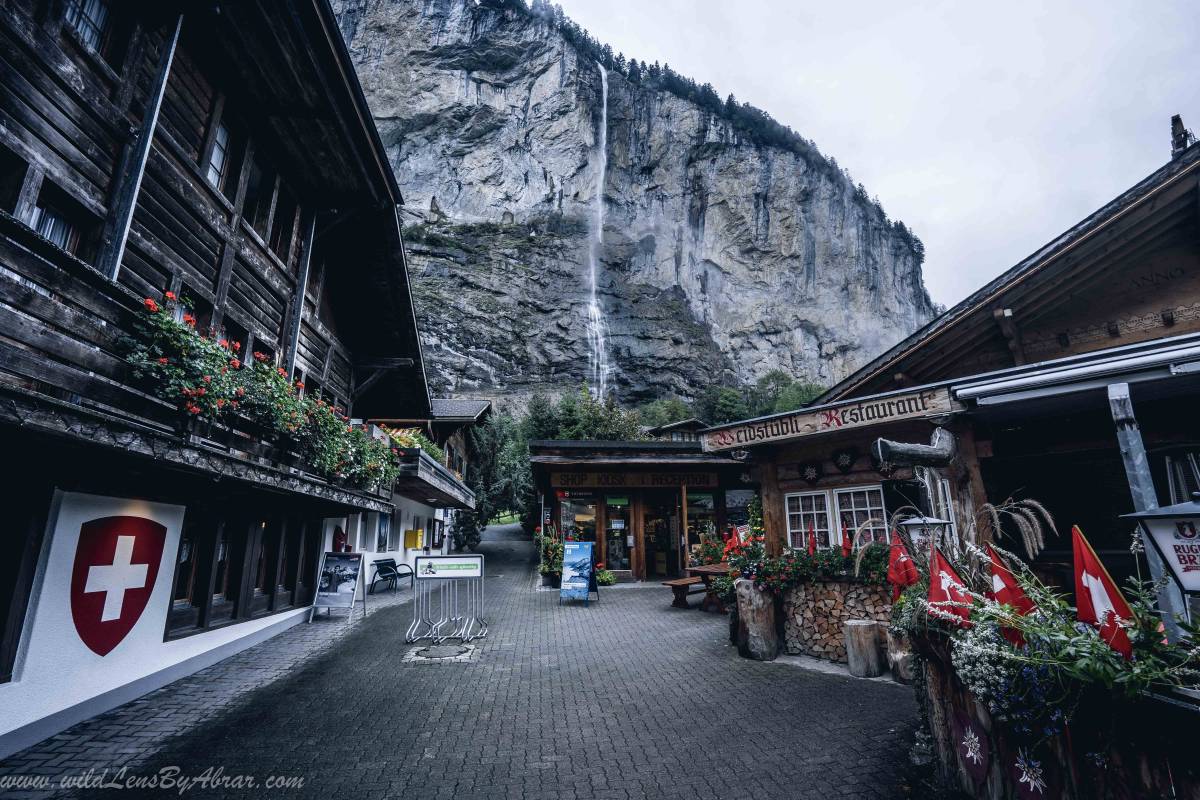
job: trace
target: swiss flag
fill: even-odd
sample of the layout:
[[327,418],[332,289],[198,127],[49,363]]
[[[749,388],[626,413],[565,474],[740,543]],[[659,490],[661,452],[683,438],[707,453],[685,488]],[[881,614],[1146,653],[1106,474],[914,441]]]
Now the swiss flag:
[[807,538],[807,551],[810,556],[814,556],[816,552],[816,535],[813,523],[810,522]]
[[927,600],[932,605],[937,605],[939,610],[956,616],[961,619],[959,624],[963,627],[970,627],[969,616],[970,597],[961,578],[945,558],[938,548],[934,546],[930,567],[930,584]]
[[845,524],[843,524],[842,537],[842,551],[843,557],[849,558],[852,553],[852,545],[850,536],[847,528]]
[[[1012,573],[991,545],[987,543],[986,548],[989,556],[991,569],[991,594],[997,602],[1013,607],[1022,617],[1036,609],[1036,606],[1019,585]],[[1025,643],[1024,637],[1019,631],[1008,628],[1002,628],[1002,635],[1013,644],[1019,647]]]
[[73,566],[70,590],[70,604],[73,621],[78,634],[85,645],[98,655],[105,656],[119,644],[137,623],[146,607],[155,586],[166,540],[166,527],[154,520],[133,516],[110,516],[84,522],[81,527]]
[[1078,620],[1098,626],[1102,639],[1127,659],[1132,658],[1132,644],[1125,629],[1120,626],[1119,621],[1133,619],[1132,611],[1113,580],[1078,527],[1074,526],[1072,530],[1075,571],[1075,586]]
[[893,530],[891,537],[889,560],[887,575],[888,580],[893,586],[893,603],[897,600],[903,588],[918,583],[920,576],[914,562],[897,533]]

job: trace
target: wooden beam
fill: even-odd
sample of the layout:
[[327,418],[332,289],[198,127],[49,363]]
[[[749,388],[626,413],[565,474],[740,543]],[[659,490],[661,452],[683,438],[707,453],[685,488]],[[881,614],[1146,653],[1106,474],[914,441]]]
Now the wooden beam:
[[767,556],[778,556],[782,554],[785,545],[786,529],[783,523],[783,498],[779,487],[778,470],[773,454],[767,454],[769,461],[762,463],[760,468],[763,523],[765,531],[765,547]]
[[218,276],[214,291],[213,327],[220,327],[223,321],[231,277],[234,258],[242,238],[240,231],[240,222],[254,156],[253,140],[247,139],[242,155],[241,168],[238,179],[230,222],[223,242],[221,259],[218,271]]
[[1013,310],[1009,308],[998,308],[993,310],[993,317],[997,323],[1012,355],[1015,366],[1020,366],[1026,363],[1020,332],[1015,321]]
[[14,212],[14,217],[28,225],[32,224],[33,211],[44,179],[44,173],[42,169],[31,164],[27,168],[26,173],[19,191]]
[[293,374],[296,362],[299,336],[304,310],[304,299],[312,258],[317,214],[313,213],[310,218],[305,230],[298,268],[296,287],[289,305],[286,335],[282,343],[286,349],[285,366],[289,376]]
[[406,357],[399,358],[377,358],[365,359],[354,364],[355,369],[382,369],[386,370],[412,367],[415,359]]
[[183,15],[178,14],[171,34],[160,57],[157,77],[150,94],[151,99],[136,137],[127,144],[129,157],[122,159],[124,169],[118,172],[113,199],[110,205],[102,237],[101,253],[95,266],[115,282],[119,274],[128,238],[131,223],[150,151],[168,80],[181,32]]

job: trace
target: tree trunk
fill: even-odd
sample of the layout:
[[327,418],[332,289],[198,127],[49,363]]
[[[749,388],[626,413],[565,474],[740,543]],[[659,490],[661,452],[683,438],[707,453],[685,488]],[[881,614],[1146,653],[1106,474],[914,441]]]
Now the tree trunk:
[[847,660],[850,673],[857,677],[876,677],[884,674],[885,662],[880,648],[876,622],[871,620],[850,620],[844,625]]

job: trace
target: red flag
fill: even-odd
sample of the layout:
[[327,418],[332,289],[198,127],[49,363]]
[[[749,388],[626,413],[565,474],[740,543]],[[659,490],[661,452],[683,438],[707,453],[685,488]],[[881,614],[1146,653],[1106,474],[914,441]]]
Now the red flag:
[[810,522],[807,538],[807,551],[810,556],[814,556],[816,552],[816,543],[815,539],[816,535],[813,523]]
[[842,537],[842,551],[843,557],[848,558],[852,555],[852,545],[848,530],[845,524],[843,524]]
[[917,583],[920,576],[915,564],[897,533],[893,531],[891,535],[891,541],[887,577],[893,586],[893,603],[897,600],[903,588]]
[[1036,605],[1025,593],[1011,572],[994,549],[988,543],[987,548],[991,563],[991,574],[992,594],[997,602],[1011,606],[1021,615],[1025,615],[1036,609]]
[[1078,620],[1098,626],[1102,639],[1128,660],[1132,655],[1132,644],[1127,632],[1119,623],[1133,619],[1132,611],[1115,583],[1078,527],[1074,526],[1072,530],[1075,571],[1075,585]]
[[961,626],[969,628],[969,607],[971,599],[961,578],[935,545],[933,550],[930,568],[930,585],[927,599],[930,604],[937,606],[938,610],[959,617]]
[[[997,602],[1012,606],[1021,617],[1036,609],[1034,602],[1028,597],[998,554],[991,545],[986,544],[991,566],[991,595]],[[1020,647],[1026,643],[1020,631],[1010,628],[1002,628],[1001,634],[1014,645]]]

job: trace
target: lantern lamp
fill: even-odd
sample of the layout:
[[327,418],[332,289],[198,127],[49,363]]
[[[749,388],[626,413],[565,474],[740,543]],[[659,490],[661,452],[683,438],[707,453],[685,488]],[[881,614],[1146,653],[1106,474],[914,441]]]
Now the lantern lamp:
[[1153,545],[1166,563],[1184,592],[1191,593],[1200,593],[1200,493],[1195,493],[1189,501],[1122,516],[1137,521],[1143,533],[1143,537]]
[[929,541],[940,542],[948,535],[951,521],[929,516],[914,516],[897,524],[905,530],[913,544],[919,549],[924,550]]

